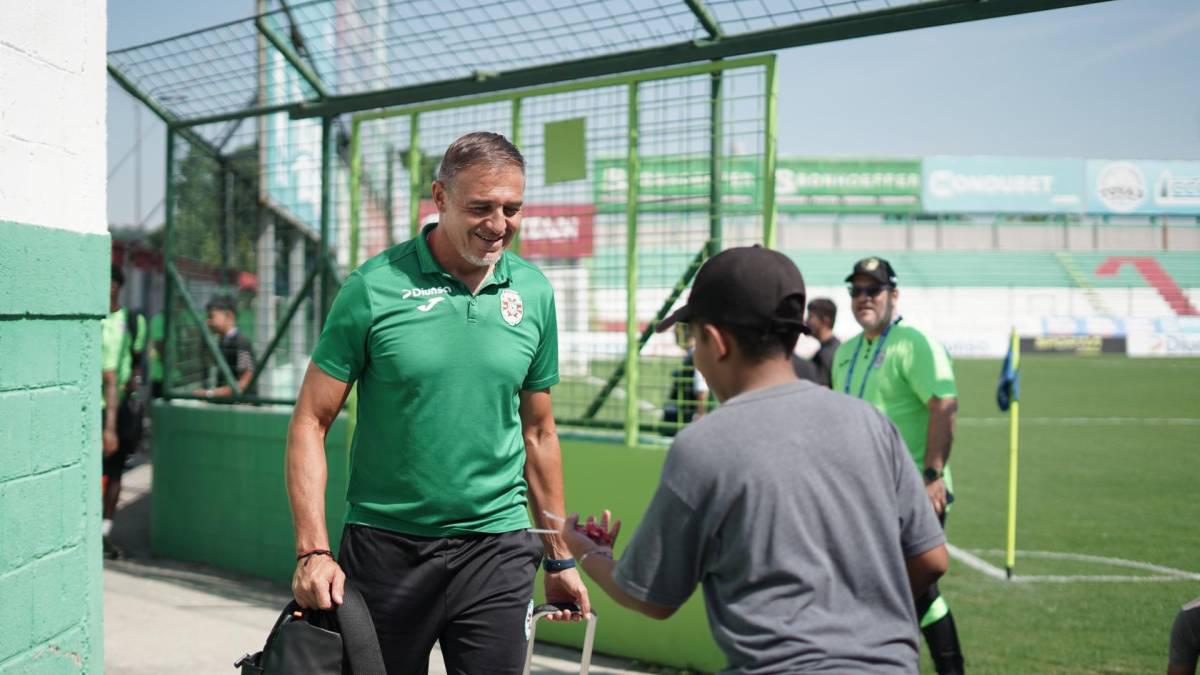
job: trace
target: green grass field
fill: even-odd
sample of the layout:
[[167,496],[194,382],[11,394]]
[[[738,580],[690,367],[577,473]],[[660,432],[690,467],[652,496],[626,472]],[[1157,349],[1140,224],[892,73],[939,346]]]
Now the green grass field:
[[[1165,671],[1168,633],[1177,608],[1200,591],[1200,501],[1200,359],[1169,360],[1029,355],[1022,362],[1020,471],[1016,575],[1057,578],[1011,582],[992,577],[955,559],[941,585],[954,613],[971,673],[1149,673]],[[951,542],[1003,571],[1009,446],[1007,415],[997,410],[994,393],[999,360],[960,360],[955,363],[960,389],[959,425],[952,456],[957,498],[947,526]],[[646,360],[641,400],[659,405],[670,363]],[[590,385],[577,381],[555,395],[568,408],[594,396],[596,379],[607,377],[612,364],[594,365]],[[1194,577],[1162,580],[1164,573],[1071,556],[1089,556],[1154,564],[1192,573]],[[610,400],[601,412],[617,420],[625,402]],[[935,672],[923,653],[923,673]],[[1123,577],[1105,582],[1082,577]]]
[[[955,559],[942,586],[956,617],[970,670],[976,673],[1144,673],[1165,672],[1168,632],[1178,606],[1200,594],[1200,580],[1148,581],[1085,581],[1080,576],[1162,577],[1159,573],[1095,562],[1021,556],[1020,551],[1079,554],[1144,562],[1200,574],[1200,360],[1139,360],[1117,357],[1027,356],[1022,364],[1017,576],[1057,576],[1065,579],[1015,583],[991,578]],[[961,399],[960,420],[952,457],[958,498],[947,526],[951,544],[970,551],[1004,549],[1008,460],[1008,425],[993,401],[998,361],[959,360],[956,364]],[[987,554],[980,557],[1003,569],[1003,555]],[[922,672],[934,672],[926,658]]]

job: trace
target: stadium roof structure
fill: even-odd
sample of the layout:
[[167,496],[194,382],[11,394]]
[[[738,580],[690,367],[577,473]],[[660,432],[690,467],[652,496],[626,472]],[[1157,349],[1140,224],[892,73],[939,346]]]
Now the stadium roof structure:
[[[438,100],[908,30],[1093,3],[1107,0],[402,0],[279,0],[277,10],[109,53],[108,66],[111,77],[173,127],[189,127],[284,111],[294,118],[327,117],[355,111]],[[271,49],[273,58],[282,57],[302,86],[280,87],[265,101],[262,63]]]

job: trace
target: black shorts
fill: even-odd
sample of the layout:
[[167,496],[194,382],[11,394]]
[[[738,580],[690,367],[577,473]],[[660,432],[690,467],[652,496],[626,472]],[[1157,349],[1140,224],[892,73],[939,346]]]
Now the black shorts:
[[533,582],[543,554],[541,539],[527,531],[445,538],[417,537],[350,523],[345,529],[339,554],[341,567],[362,593],[371,612],[389,675],[426,674],[429,655],[435,641],[439,641],[448,674],[488,673],[519,675],[523,670],[533,604]]

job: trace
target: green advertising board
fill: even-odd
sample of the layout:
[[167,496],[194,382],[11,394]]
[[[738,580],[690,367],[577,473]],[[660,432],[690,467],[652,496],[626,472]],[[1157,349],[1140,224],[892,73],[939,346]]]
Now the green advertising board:
[[[641,157],[640,162],[640,180],[639,201],[641,210],[667,212],[707,210],[709,202],[710,179],[709,174],[710,160],[707,156],[679,157]],[[761,185],[761,159],[757,157],[743,157],[733,156],[723,158],[721,164],[721,194],[722,210],[726,212],[753,212],[762,210]],[[595,203],[600,212],[616,212],[625,210],[628,182],[627,165],[624,158],[597,159],[594,165],[593,179]]]
[[[917,212],[921,210],[921,164],[919,160],[891,159],[847,159],[779,158],[776,167],[776,204],[780,213],[842,213]],[[640,161],[639,203],[642,211],[701,211],[708,208],[710,184],[708,157],[643,157]],[[735,156],[723,158],[720,185],[722,210],[728,213],[757,212],[762,210],[762,161],[756,157]],[[628,180],[625,159],[598,159],[593,165],[594,201],[601,212],[616,212],[624,209]]]

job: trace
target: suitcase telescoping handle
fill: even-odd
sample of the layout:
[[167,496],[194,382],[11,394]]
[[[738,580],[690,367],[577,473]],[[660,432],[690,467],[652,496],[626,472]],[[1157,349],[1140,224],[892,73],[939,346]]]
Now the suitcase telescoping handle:
[[[524,675],[530,675],[537,623],[540,619],[557,611],[566,610],[578,613],[580,609],[576,603],[551,603],[537,606],[533,610],[524,671]],[[597,615],[592,611],[585,617],[586,625],[585,639],[583,644],[580,667],[580,675],[587,675],[590,665],[597,619]]]

